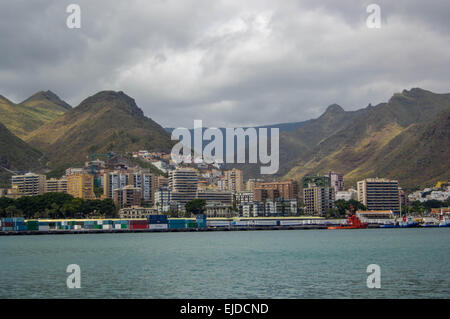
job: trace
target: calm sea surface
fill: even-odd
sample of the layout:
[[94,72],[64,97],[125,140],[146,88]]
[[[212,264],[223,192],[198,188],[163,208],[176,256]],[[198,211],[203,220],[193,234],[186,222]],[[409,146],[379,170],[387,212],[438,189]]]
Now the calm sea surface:
[[[0,298],[450,298],[450,228],[433,229],[421,229],[321,230],[260,231],[236,232],[95,234],[80,235],[0,236]],[[81,289],[68,289],[66,285],[66,267],[70,264],[78,264],[81,268]],[[381,289],[368,289],[366,285],[367,276],[366,269],[369,264],[378,264],[381,268]]]

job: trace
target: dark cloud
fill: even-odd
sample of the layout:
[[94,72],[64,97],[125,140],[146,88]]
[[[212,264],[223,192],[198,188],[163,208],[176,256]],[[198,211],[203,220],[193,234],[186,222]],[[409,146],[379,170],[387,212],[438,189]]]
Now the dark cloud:
[[[50,89],[75,106],[85,97],[105,89],[122,90],[134,98],[147,115],[166,126],[192,126],[194,119],[202,119],[207,126],[230,126],[299,121],[320,115],[329,104],[338,103],[346,109],[353,109],[385,101],[395,92],[412,87],[421,87],[438,92],[449,92],[450,36],[449,1],[378,1],[382,15],[382,29],[367,29],[365,22],[367,17],[366,8],[372,1],[244,1],[171,0],[149,1],[36,1],[0,2],[0,93],[18,102],[40,89]],[[66,28],[66,6],[71,3],[80,4],[82,11],[82,28],[78,30]]]

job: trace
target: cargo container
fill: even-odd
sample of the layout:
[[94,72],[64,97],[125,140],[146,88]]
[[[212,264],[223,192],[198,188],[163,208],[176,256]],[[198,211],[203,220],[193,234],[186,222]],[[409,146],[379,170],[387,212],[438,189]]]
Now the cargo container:
[[196,215],[196,221],[198,225],[198,228],[206,228],[207,226],[207,220],[206,215],[202,214],[198,214],[200,215]]
[[2,227],[0,228],[4,231],[25,231],[27,230],[27,226],[25,222],[24,218],[2,218],[1,221]]
[[210,227],[230,227],[231,223],[231,221],[227,221],[213,220],[208,220],[207,222],[207,226]]
[[253,220],[248,222],[250,222],[250,225],[261,226],[277,226],[277,220]]
[[280,223],[281,226],[298,226],[303,225],[303,221],[301,220],[281,220]]
[[168,222],[168,228],[171,229],[182,229],[186,228],[186,220],[184,219],[169,219]]
[[196,222],[190,221],[186,221],[186,228],[198,228],[198,224]]
[[129,223],[129,228],[130,230],[141,229],[148,229],[148,225],[149,225],[147,220],[130,220]]
[[30,221],[27,221],[26,226],[27,224],[27,230],[31,231],[35,231],[39,230],[39,222],[34,220]]
[[231,224],[233,226],[240,227],[244,227],[251,226],[250,222],[248,221],[244,221],[239,220],[235,221],[232,221]]
[[168,224],[168,220],[167,215],[150,215],[149,214],[148,219],[149,224]]
[[111,224],[103,224],[102,227],[103,230],[111,230],[113,229],[113,225]]
[[168,224],[149,224],[149,229],[158,230],[167,230],[168,228]]
[[49,231],[49,226],[47,225],[39,225],[39,229],[37,230],[42,231]]

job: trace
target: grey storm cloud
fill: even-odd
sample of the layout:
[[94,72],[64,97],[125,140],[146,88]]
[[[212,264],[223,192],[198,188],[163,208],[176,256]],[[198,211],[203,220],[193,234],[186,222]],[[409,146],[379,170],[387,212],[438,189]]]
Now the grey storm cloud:
[[[393,93],[416,86],[441,93],[450,91],[450,32],[450,1],[399,0],[395,1],[266,1],[262,0],[238,1],[177,0],[107,1],[16,0],[0,2],[0,94],[18,102],[37,91],[50,89],[74,106],[79,104],[84,98],[101,90],[121,90],[133,97],[146,114],[164,126],[193,126],[193,119],[202,119],[205,126],[227,126],[258,125],[305,120],[320,115],[329,104],[338,103],[348,110],[386,101]],[[382,24],[380,29],[370,29],[366,27],[367,5],[377,3],[381,9]],[[81,6],[81,29],[68,29],[66,8],[71,2]]]

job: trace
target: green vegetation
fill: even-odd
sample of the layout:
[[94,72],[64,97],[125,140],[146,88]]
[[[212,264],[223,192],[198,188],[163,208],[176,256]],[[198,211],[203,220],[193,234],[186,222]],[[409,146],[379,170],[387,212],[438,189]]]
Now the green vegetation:
[[367,177],[385,177],[399,180],[401,186],[407,190],[418,187],[422,188],[433,185],[438,181],[450,179],[448,160],[450,156],[450,94],[437,94],[420,89],[412,89],[393,96],[388,102],[355,111],[346,112],[336,107],[331,107],[318,119],[309,121],[297,129],[280,135],[280,174],[287,178],[301,180],[303,176],[317,173],[324,174],[330,170],[344,173],[347,186],[353,184],[357,181]]
[[447,199],[447,201],[429,200],[424,202],[416,201],[410,203],[407,207],[403,208],[403,213],[409,214],[413,214],[422,215],[428,212],[433,208],[450,207],[450,199]]
[[63,114],[72,107],[63,101],[53,93],[49,91],[44,92],[40,91],[21,103],[16,104],[1,96],[0,97],[0,122],[4,124],[12,133],[21,138],[25,138],[29,133]]
[[205,210],[206,202],[204,199],[194,199],[186,203],[185,207],[186,209],[186,217],[191,217],[192,215],[203,214]]
[[358,210],[368,210],[366,209],[368,208],[358,201],[353,199],[348,201],[343,200],[339,200],[335,201],[335,208],[329,211],[326,216],[328,218],[345,218],[350,210],[350,206],[352,206],[355,213]]
[[49,164],[51,168],[83,162],[90,153],[106,153],[111,151],[122,154],[142,149],[169,151],[173,144],[168,133],[159,125],[149,118],[145,117],[142,111],[136,104],[134,100],[122,92],[102,91],[86,99],[77,107],[68,111],[63,115],[37,129],[27,136],[26,140],[29,144],[45,153],[50,160]]
[[113,201],[109,199],[101,200],[83,200],[67,194],[59,193],[47,193],[43,195],[33,196],[24,196],[15,200],[4,197],[0,198],[0,217],[22,217],[30,219],[35,218],[86,218],[99,217],[112,218],[117,217],[117,209]]
[[41,167],[40,159],[43,158],[42,153],[26,144],[26,143],[10,132],[4,125],[0,123],[0,174],[4,176],[11,176],[13,170],[26,170]]

